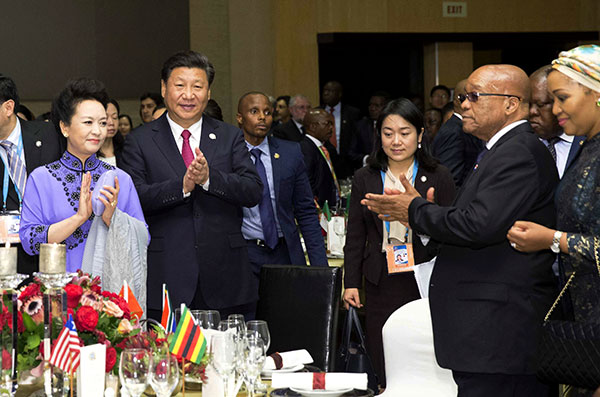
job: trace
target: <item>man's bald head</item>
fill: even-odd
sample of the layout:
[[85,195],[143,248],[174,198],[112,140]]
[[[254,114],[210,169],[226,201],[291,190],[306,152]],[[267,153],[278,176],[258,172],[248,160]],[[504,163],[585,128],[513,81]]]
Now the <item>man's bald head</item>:
[[489,141],[500,129],[514,122],[528,118],[530,95],[529,79],[523,70],[513,65],[486,65],[477,69],[469,76],[465,88],[466,92],[471,93],[488,94],[475,97],[472,102],[468,99],[462,102],[463,118],[463,128],[465,132],[470,133],[485,141]]
[[529,121],[535,133],[542,138],[547,140],[560,135],[562,131],[555,116],[552,112],[553,100],[551,95],[548,90],[547,79],[549,73],[552,69],[551,65],[546,65],[537,70],[530,75],[531,97],[531,101],[529,109]]
[[333,125],[334,121],[331,114],[323,109],[316,108],[308,111],[304,118],[304,122],[305,132],[323,142],[328,140],[333,132]]

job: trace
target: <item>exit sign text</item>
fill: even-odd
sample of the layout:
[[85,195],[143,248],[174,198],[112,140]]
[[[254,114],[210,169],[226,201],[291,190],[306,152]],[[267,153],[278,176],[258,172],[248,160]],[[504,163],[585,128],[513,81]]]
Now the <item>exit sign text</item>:
[[443,17],[466,18],[467,16],[467,2],[457,2],[443,1]]

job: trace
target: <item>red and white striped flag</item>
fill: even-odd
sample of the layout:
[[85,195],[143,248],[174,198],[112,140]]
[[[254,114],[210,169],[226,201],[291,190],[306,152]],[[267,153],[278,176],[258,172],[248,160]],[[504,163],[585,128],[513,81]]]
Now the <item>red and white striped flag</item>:
[[71,372],[76,370],[79,366],[80,350],[80,344],[76,328],[71,315],[69,315],[68,319],[58,337],[57,341],[50,358],[50,363],[55,366],[66,372]]

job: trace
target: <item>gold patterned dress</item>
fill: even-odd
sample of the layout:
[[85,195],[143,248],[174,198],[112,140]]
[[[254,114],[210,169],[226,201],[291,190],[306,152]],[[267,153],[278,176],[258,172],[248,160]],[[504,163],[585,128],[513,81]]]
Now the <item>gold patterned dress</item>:
[[[569,288],[572,310],[571,315],[575,321],[588,322],[600,322],[600,170],[600,133],[584,142],[577,158],[565,173],[557,190],[556,201],[558,211],[557,228],[567,233],[567,238],[569,254],[561,254],[561,266],[566,280],[573,271],[577,272]],[[579,389],[571,390],[570,396],[591,396],[594,391]]]

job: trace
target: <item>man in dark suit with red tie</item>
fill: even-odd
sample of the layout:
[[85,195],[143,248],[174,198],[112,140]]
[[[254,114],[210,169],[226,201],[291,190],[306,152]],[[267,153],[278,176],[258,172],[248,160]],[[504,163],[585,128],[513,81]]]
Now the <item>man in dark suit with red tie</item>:
[[516,220],[525,219],[552,227],[555,222],[554,192],[558,182],[558,175],[550,153],[534,134],[527,120],[530,100],[529,77],[520,69],[511,65],[488,65],[475,70],[468,79],[465,91],[460,97],[462,102],[463,129],[486,142],[484,151],[466,179],[452,207],[441,207],[424,199],[405,181],[406,193],[367,196],[363,203],[386,219],[408,222],[414,232],[428,236],[441,244],[429,286],[429,292],[436,358],[441,367],[452,369],[459,396],[530,397],[546,397],[549,389],[535,378],[535,356],[540,329],[544,316],[556,295],[556,285],[552,271],[553,253],[549,250],[528,254],[516,251],[505,236]]
[[134,130],[127,139],[123,154],[123,167],[131,176],[136,186],[152,239],[148,249],[148,302],[149,316],[159,318],[162,304],[162,284],[167,283],[174,306],[184,303],[194,309],[218,309],[225,318],[230,313],[253,314],[258,294],[248,259],[246,242],[241,233],[242,207],[254,206],[260,201],[262,184],[245,146],[242,132],[237,128],[202,114],[210,96],[210,86],[214,77],[214,68],[205,55],[191,51],[184,51],[174,55],[165,62],[161,74],[161,91],[168,111],[163,116]]

